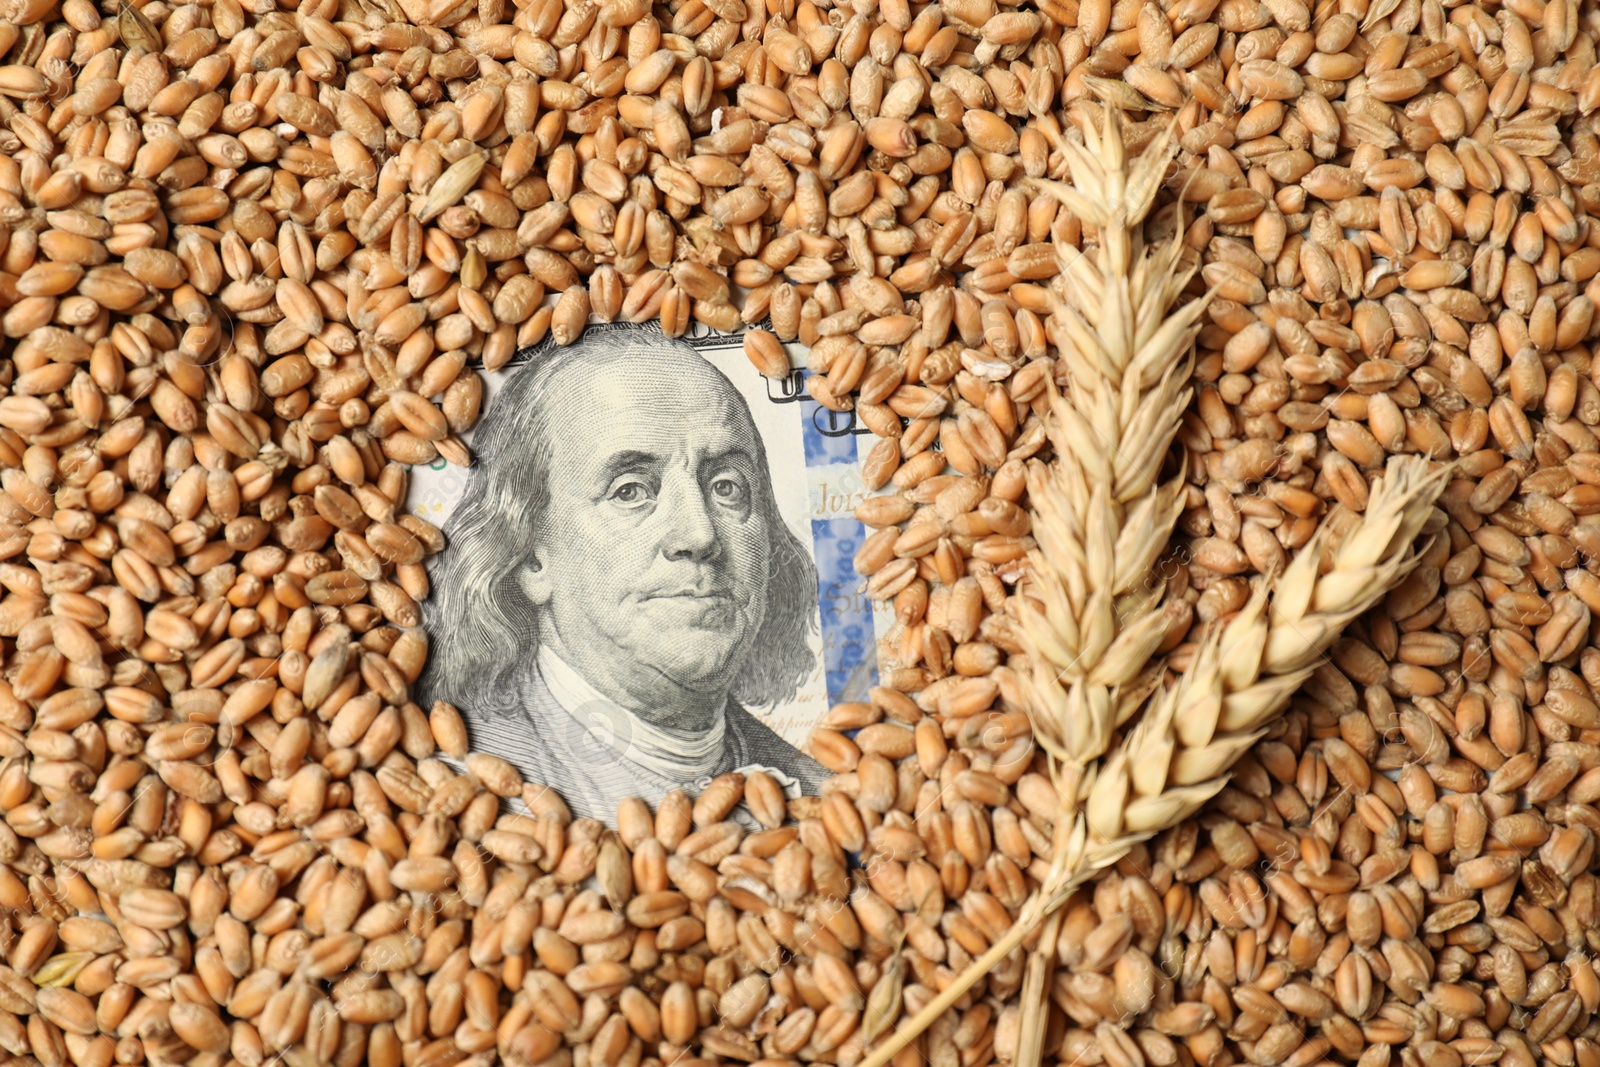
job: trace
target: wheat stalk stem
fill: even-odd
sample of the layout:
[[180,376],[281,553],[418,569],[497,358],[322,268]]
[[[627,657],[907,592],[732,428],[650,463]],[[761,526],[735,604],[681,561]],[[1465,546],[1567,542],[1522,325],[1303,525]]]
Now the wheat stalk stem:
[[1044,921],[1037,949],[1029,957],[1019,997],[1021,1008],[1017,1043],[1013,1063],[1039,1063],[1042,1059],[1049,1013],[1036,1006],[1048,1005],[1057,959],[1056,944],[1059,938],[1063,912],[1058,908]]

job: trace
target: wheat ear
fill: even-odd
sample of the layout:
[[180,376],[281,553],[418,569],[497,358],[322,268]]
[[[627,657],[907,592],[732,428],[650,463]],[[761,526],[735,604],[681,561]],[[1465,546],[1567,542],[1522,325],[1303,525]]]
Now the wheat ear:
[[[1178,268],[1177,248],[1148,251],[1139,236],[1171,149],[1161,138],[1129,168],[1115,111],[1107,110],[1102,136],[1085,128],[1086,147],[1068,149],[1074,186],[1048,189],[1098,230],[1099,248],[1064,265],[1055,325],[1071,381],[1065,396],[1053,398],[1047,421],[1058,457],[1048,470],[1029,479],[1039,549],[1030,560],[1030,577],[1043,607],[1017,602],[1032,669],[1025,686],[1036,737],[1047,751],[1060,798],[1049,870],[1011,928],[931,1002],[870,1052],[860,1067],[882,1067],[1061,907],[1077,887],[1146,839],[1191,815],[1223,786],[1229,768],[1270,722],[1349,619],[1370,607],[1415,565],[1411,544],[1428,519],[1443,479],[1418,458],[1395,460],[1374,490],[1368,509],[1336,550],[1326,574],[1319,567],[1331,536],[1326,526],[1282,576],[1278,593],[1269,600],[1264,581],[1241,614],[1205,640],[1189,672],[1162,688],[1162,666],[1148,664],[1167,631],[1155,584],[1144,583],[1174,524],[1181,479],[1159,483],[1159,470],[1188,397],[1186,381],[1197,310],[1168,311],[1188,279]],[[1037,1063],[1043,1034],[1041,1003],[1054,943],[1043,940],[1026,976],[1018,1062]]]
[[[1042,185],[1095,231],[1099,245],[1087,255],[1068,249],[1055,285],[1053,322],[1067,378],[1066,394],[1051,396],[1048,426],[1057,461],[1030,470],[1029,491],[1038,549],[1030,565],[1031,588],[1046,610],[1022,612],[1032,672],[1021,679],[1029,705],[1051,710],[1035,717],[1035,736],[1059,773],[1077,781],[1106,751],[1118,727],[1161,677],[1145,668],[1173,622],[1173,607],[1160,604],[1162,585],[1149,579],[1182,509],[1184,473],[1158,478],[1191,397],[1193,343],[1205,298],[1173,310],[1194,272],[1181,266],[1180,231],[1163,247],[1147,248],[1142,229],[1173,152],[1170,128],[1128,165],[1118,112],[1106,110],[1103,134],[1083,122],[1084,146],[1066,145],[1072,185]],[[1023,1066],[1036,1063],[1042,1046],[1060,915],[1052,914],[1025,970],[1016,1058]]]
[[1047,425],[1057,458],[1030,471],[1029,496],[1039,548],[1030,565],[1032,589],[1045,611],[1022,613],[1033,671],[1023,682],[1030,702],[1051,709],[1035,721],[1037,741],[1058,761],[1086,766],[1104,754],[1117,724],[1138,705],[1140,675],[1173,621],[1158,601],[1164,588],[1148,579],[1181,511],[1185,483],[1181,471],[1162,483],[1158,477],[1191,396],[1192,345],[1205,300],[1172,309],[1194,272],[1181,267],[1179,237],[1158,248],[1146,248],[1141,230],[1171,155],[1171,134],[1158,137],[1130,167],[1125,162],[1119,120],[1110,110],[1102,136],[1086,123],[1086,146],[1067,145],[1073,185],[1041,184],[1098,233],[1099,245],[1089,254],[1064,254],[1052,321],[1068,383],[1065,393],[1051,396]]

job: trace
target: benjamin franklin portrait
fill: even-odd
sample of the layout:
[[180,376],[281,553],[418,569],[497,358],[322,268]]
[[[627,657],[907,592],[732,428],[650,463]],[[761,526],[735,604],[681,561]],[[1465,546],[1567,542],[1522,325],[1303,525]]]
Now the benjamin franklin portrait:
[[560,791],[574,814],[612,822],[618,800],[634,794],[652,801],[675,787],[695,788],[721,772],[765,769],[792,791],[815,792],[827,773],[751,713],[789,702],[817,665],[817,580],[814,562],[779,514],[764,441],[738,388],[690,346],[646,327],[590,329],[576,346],[544,348],[508,375],[474,434],[474,463],[461,501],[445,526],[448,545],[434,571],[432,600],[425,614],[432,652],[422,687],[425,700],[445,699],[461,708],[474,750],[505,757],[526,777]]

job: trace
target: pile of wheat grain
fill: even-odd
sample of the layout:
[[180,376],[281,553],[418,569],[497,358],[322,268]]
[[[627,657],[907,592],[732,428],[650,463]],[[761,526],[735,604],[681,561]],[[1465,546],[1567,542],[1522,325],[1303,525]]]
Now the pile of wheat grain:
[[[1118,235],[1045,191],[1118,108],[1132,156],[1174,129],[1178,148],[1141,235],[1150,249],[1178,236],[1195,277],[1161,309],[1208,292],[1176,442],[1154,483],[1181,536],[1142,573],[1117,575],[1118,602],[1160,614],[1156,673],[1130,684],[1188,693],[1219,670],[1210,650],[1254,617],[1253,583],[1311,546],[1359,540],[1379,472],[1397,455],[1453,462],[1437,535],[1385,601],[1351,625],[1201,813],[1141,843],[1060,905],[1041,953],[1037,932],[962,994],[896,1063],[1073,1065],[1594,1064],[1600,1061],[1600,887],[1593,872],[1599,801],[1600,397],[1591,360],[1600,212],[1600,17],[1573,2],[1073,0],[563,2],[3,0],[0,35],[0,1056],[41,1064],[640,1067],[715,1060],[856,1063],[995,945],[1054,871],[1062,796],[1028,714],[1040,697],[1024,626],[1039,607],[1107,619],[1077,591],[1056,603],[1029,567],[1071,545],[1032,528],[1030,463],[1052,457],[1050,383],[1070,397],[1090,345],[1055,306]],[[459,717],[408,699],[428,652],[418,627],[440,531],[404,511],[407,464],[464,461],[486,374],[546,334],[569,342],[591,317],[739,329],[762,370],[783,371],[782,339],[808,346],[811,395],[875,430],[859,570],[898,618],[871,701],[835,708],[812,748],[837,776],[821,796],[784,804],[761,777],[620,811],[618,832],[569,817],[535,788],[539,819],[500,821],[499,800],[525,788],[505,763],[466,751]],[[727,816],[743,802],[766,828],[748,834]],[[1064,717],[1106,748],[1103,718]]]

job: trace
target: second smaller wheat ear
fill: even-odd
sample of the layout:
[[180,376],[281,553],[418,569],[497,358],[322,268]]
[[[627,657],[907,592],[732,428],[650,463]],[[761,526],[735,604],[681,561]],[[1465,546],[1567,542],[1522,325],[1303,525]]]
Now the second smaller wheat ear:
[[[1095,231],[1097,246],[1085,253],[1063,248],[1053,326],[1068,384],[1051,402],[1046,421],[1056,456],[1029,479],[1037,549],[1030,558],[1030,595],[1014,601],[1031,670],[1023,682],[1035,738],[1047,754],[1058,795],[1049,870],[1008,931],[936,997],[874,1047],[859,1067],[882,1067],[1065,905],[1075,890],[1144,841],[1197,813],[1225,784],[1230,768],[1270,725],[1348,622],[1374,605],[1417,564],[1413,544],[1431,518],[1445,476],[1420,457],[1395,458],[1374,485],[1365,511],[1337,544],[1327,522],[1276,580],[1262,579],[1240,613],[1202,638],[1187,671],[1174,675],[1156,655],[1174,617],[1160,583],[1147,580],[1172,535],[1185,492],[1182,473],[1160,478],[1190,396],[1193,345],[1204,300],[1176,306],[1190,279],[1177,239],[1150,248],[1142,233],[1172,154],[1171,134],[1159,136],[1131,162],[1126,156],[1119,115],[1108,107],[1101,132],[1086,118],[1083,145],[1067,144],[1072,184],[1044,183],[1044,189]],[[1051,921],[1025,970],[1015,1065],[1036,1067],[1041,1057],[1057,936]]]

